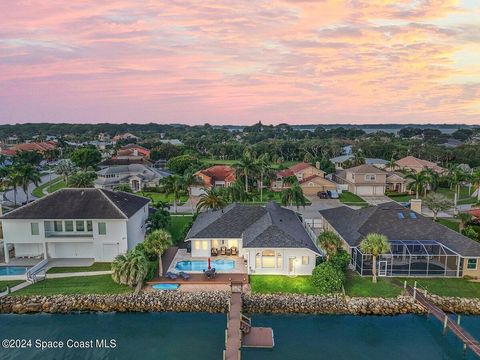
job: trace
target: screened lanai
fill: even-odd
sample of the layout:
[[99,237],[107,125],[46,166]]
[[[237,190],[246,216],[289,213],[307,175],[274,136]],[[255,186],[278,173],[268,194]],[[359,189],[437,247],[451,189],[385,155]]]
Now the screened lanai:
[[[444,277],[457,277],[462,276],[463,264],[459,255],[437,241],[429,240],[389,240],[391,247],[390,252],[381,255],[377,257],[377,269],[379,276],[407,276]],[[358,272],[362,275],[372,275],[372,256],[369,254],[363,254],[357,246],[352,249],[352,262]]]

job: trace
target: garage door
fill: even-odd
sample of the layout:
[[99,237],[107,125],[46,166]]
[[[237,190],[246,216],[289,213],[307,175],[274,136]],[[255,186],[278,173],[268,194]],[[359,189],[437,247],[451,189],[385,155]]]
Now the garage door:
[[374,195],[374,187],[372,186],[359,186],[355,189],[357,190],[356,194],[360,196],[370,196]]
[[102,261],[110,261],[114,260],[117,255],[119,255],[119,245],[117,244],[103,244]]
[[54,258],[94,258],[93,243],[53,243],[55,249],[54,254]]

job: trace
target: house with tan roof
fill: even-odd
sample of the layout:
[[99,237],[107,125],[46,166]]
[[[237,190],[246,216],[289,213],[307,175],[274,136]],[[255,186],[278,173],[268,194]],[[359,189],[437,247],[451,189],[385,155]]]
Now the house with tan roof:
[[1,154],[8,156],[14,156],[18,152],[26,151],[24,152],[32,151],[36,151],[42,154],[50,150],[53,150],[57,148],[57,144],[51,140],[47,142],[35,142],[15,144],[4,149],[2,149]]
[[333,179],[336,183],[341,184],[348,185],[348,191],[360,196],[383,196],[386,190],[401,192],[406,191],[406,179],[404,179],[400,173],[384,171],[372,165],[363,164],[363,165],[358,166],[343,170],[337,170],[337,172],[333,174]]
[[193,174],[197,177],[201,179],[202,183],[201,185],[195,186],[190,187],[190,193],[194,196],[198,196],[202,194],[207,190],[209,190],[215,187],[227,187],[231,185],[236,179],[236,172],[234,168],[230,166],[224,165],[215,165],[205,169],[203,169]]
[[299,184],[303,191],[304,195],[315,195],[319,192],[329,190],[336,190],[336,184],[325,178],[325,172],[313,165],[303,162],[294,165],[287,169],[277,172],[276,176],[276,180],[272,182],[271,187],[272,191],[281,191],[292,186],[289,182],[285,181],[286,178],[293,176],[297,178]]
[[448,171],[444,167],[439,166],[435,163],[425,160],[417,158],[413,156],[408,156],[396,161],[397,167],[402,170],[409,170],[417,173],[425,169],[431,169],[440,175]]

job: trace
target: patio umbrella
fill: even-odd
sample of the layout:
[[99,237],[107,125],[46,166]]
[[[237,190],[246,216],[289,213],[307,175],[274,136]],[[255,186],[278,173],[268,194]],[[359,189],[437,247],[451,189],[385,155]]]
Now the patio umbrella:
[[212,269],[211,268],[211,260],[209,256],[208,261],[208,270]]

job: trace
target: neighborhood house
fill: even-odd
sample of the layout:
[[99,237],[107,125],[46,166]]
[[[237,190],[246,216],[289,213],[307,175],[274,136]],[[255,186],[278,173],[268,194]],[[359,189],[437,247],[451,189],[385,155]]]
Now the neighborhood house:
[[192,186],[190,189],[192,196],[198,196],[202,194],[207,190],[209,190],[215,187],[227,187],[236,180],[235,170],[233,167],[222,165],[216,165],[196,172],[194,175],[200,179],[201,179],[202,184],[197,186]]
[[13,245],[15,257],[50,258],[89,258],[99,262],[106,262],[111,261],[118,255],[125,252],[144,240],[146,228],[145,224],[148,216],[148,207],[149,199],[132,194],[101,189],[75,189],[69,188],[59,190],[40,199],[10,212],[2,217],[4,241],[4,247],[7,263],[10,262],[8,248]]

